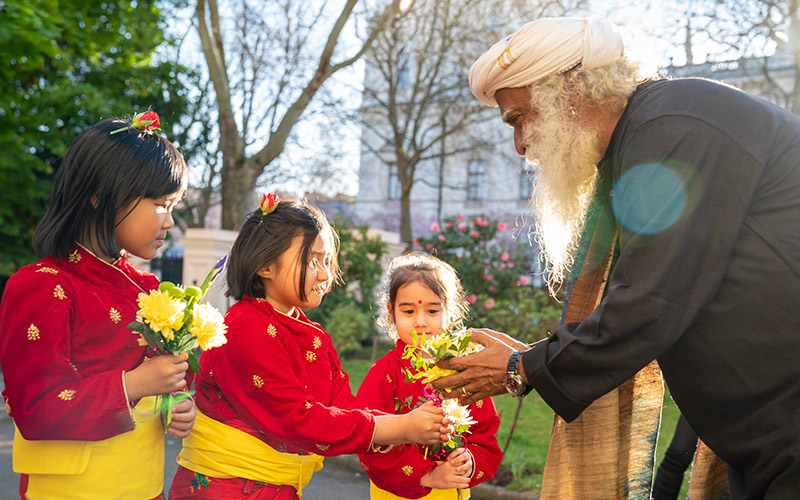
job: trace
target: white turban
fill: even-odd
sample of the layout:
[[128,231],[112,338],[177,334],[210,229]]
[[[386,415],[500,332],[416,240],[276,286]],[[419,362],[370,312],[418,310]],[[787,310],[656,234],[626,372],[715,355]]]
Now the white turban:
[[497,106],[494,94],[498,89],[527,87],[536,81],[552,74],[564,72],[580,65],[584,68],[593,68],[608,65],[620,59],[623,54],[622,37],[607,20],[600,18],[542,18],[526,24],[514,34],[508,36],[494,45],[471,66],[469,81],[472,92],[481,101],[490,106]]

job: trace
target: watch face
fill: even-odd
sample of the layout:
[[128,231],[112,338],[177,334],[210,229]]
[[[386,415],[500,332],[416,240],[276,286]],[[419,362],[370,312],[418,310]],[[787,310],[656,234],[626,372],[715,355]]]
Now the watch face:
[[507,374],[504,381],[504,385],[507,391],[513,395],[517,397],[521,395],[522,391],[522,380],[520,376],[516,374]]

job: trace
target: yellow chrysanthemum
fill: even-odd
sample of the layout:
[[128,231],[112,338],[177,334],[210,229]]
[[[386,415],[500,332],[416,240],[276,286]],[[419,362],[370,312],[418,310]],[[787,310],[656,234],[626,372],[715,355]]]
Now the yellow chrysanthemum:
[[449,340],[446,335],[438,335],[438,336],[430,338],[427,343],[428,350],[434,352],[438,350],[441,345],[447,344]]
[[185,303],[179,299],[172,298],[168,293],[158,290],[154,290],[149,294],[139,293],[138,300],[139,309],[137,313],[153,331],[158,332],[167,340],[172,340],[174,336],[174,331],[178,330],[182,325]]
[[224,323],[224,319],[220,312],[213,306],[209,304],[199,304],[194,307],[194,317],[189,332],[196,337],[198,343],[203,350],[205,350],[225,344],[227,340],[225,336],[227,327]]
[[445,376],[454,374],[459,373],[455,370],[445,369],[435,365],[425,371],[425,376],[421,381],[426,384]]

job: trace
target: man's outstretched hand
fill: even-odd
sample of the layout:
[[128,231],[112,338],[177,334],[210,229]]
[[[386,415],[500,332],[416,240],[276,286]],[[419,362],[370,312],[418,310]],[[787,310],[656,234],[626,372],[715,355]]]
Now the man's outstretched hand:
[[[471,341],[482,344],[485,348],[477,353],[468,356],[452,358],[436,363],[442,368],[457,370],[459,373],[437,379],[431,384],[434,389],[441,389],[440,394],[443,398],[460,398],[461,405],[468,405],[490,396],[502,394],[507,392],[503,384],[508,361],[511,354],[518,350],[527,350],[529,346],[503,333],[487,329],[469,329],[472,333]],[[450,392],[442,389],[450,388]]]

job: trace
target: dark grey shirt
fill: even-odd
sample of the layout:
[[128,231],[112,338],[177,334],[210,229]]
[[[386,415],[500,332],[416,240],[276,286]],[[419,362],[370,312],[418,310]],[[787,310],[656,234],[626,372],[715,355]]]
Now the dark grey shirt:
[[612,136],[605,158],[614,184],[609,199],[620,234],[619,253],[600,306],[582,322],[565,324],[523,356],[527,376],[541,396],[566,420],[574,419],[594,400],[625,381],[652,360],[657,358],[672,396],[701,439],[744,479],[748,498],[793,498],[800,494],[800,118],[765,101],[724,85],[700,79],[656,80],[641,85],[633,95]]

